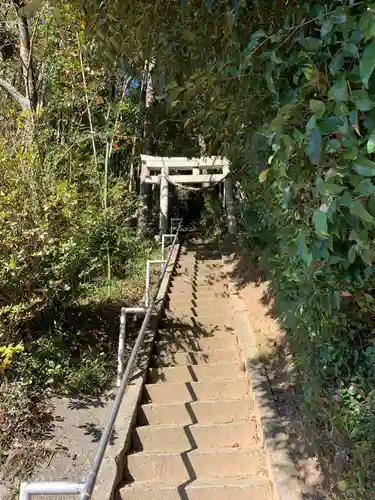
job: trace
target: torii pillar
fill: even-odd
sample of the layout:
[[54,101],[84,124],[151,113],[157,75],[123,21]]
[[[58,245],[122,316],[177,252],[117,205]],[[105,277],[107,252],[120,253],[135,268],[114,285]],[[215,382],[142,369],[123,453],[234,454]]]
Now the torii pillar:
[[169,193],[168,172],[168,168],[164,163],[161,170],[160,181],[160,211],[159,226],[160,234],[169,234],[169,224],[168,209]]
[[235,207],[233,191],[233,183],[231,175],[227,175],[224,180],[224,192],[226,211],[227,215],[228,233],[234,236],[237,232],[237,229]]

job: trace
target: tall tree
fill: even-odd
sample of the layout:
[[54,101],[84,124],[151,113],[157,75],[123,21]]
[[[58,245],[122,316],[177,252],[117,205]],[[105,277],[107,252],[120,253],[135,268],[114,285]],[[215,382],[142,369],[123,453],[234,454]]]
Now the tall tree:
[[[27,16],[27,3],[23,0],[12,0],[4,5],[1,12],[2,18],[2,25],[6,28],[9,23],[10,12],[15,13],[12,17],[12,24],[15,26],[18,33],[18,42],[17,46],[18,50],[19,70],[22,75],[22,79],[23,83],[22,88],[18,88],[9,81],[0,76],[0,87],[11,96],[12,99],[24,110],[30,111],[32,113],[36,111],[38,97],[33,60],[33,45],[34,36],[30,37],[29,22]],[[33,36],[35,33],[37,27],[35,24]]]

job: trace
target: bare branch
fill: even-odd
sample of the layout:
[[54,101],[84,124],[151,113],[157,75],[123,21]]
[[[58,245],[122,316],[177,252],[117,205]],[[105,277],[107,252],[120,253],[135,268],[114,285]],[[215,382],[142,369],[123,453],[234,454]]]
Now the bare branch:
[[12,85],[1,78],[0,79],[0,87],[4,89],[13,99],[15,101],[16,101],[23,110],[30,110],[30,102],[28,98],[23,95]]

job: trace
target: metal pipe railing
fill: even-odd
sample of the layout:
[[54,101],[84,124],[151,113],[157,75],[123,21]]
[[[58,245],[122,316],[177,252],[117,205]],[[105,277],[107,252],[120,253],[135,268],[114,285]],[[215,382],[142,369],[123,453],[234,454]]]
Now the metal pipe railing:
[[165,258],[165,240],[168,238],[174,238],[175,234],[162,234],[162,260],[166,259]]
[[180,229],[182,222],[183,219],[181,218],[171,218],[171,233],[174,233],[175,221],[177,222],[176,229],[176,233]]
[[100,440],[96,454],[94,458],[93,462],[82,492],[80,496],[80,500],[90,500],[94,488],[100,467],[104,457],[104,454],[108,445],[120,406],[125,392],[140,348],[143,342],[152,314],[160,287],[163,280],[172,255],[173,250],[176,243],[180,226],[179,225],[175,237],[156,287],[147,310],[139,333],[131,354],[123,377],[115,398],[114,404],[109,418]]
[[104,429],[94,458],[89,472],[84,483],[79,482],[59,481],[25,483],[21,484],[19,500],[29,500],[31,495],[39,495],[46,494],[51,495],[72,494],[76,494],[80,493],[80,500],[90,500],[97,480],[98,475],[116,420],[122,401],[130,379],[139,350],[143,342],[151,318],[158,294],[173,252],[181,225],[180,222],[159,279],[157,285],[149,303],[142,325],[128,361],[126,368],[117,391],[111,412]]
[[126,330],[127,318],[127,314],[131,314],[138,315],[146,313],[146,308],[141,307],[135,308],[131,308],[121,307],[120,324],[119,335],[118,354],[118,358],[117,381],[117,387],[119,387],[124,373],[125,353]]
[[56,495],[60,494],[67,495],[75,495],[81,493],[84,487],[84,483],[75,483],[67,481],[57,481],[53,482],[38,482],[22,483],[20,491],[19,500],[28,500],[31,495]]

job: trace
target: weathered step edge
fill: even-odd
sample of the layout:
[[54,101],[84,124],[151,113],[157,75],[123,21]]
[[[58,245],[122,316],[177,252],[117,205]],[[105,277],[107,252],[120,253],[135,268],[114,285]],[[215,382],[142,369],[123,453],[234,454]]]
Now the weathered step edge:
[[270,476],[273,486],[275,500],[305,500],[301,485],[297,477],[297,472],[287,444],[288,440],[286,432],[289,422],[279,416],[263,363],[260,361],[260,357],[253,328],[247,314],[245,303],[241,295],[236,289],[235,283],[231,283],[229,287],[229,293],[233,309],[235,313],[238,338],[244,361],[246,374],[249,381],[254,404],[260,421],[261,440],[266,453]]
[[226,500],[233,498],[240,500],[269,500],[272,486],[270,481],[265,479],[255,478],[241,480],[230,478],[225,478],[220,482],[216,478],[210,481],[204,480],[200,481],[196,480],[182,487],[179,485],[167,485],[163,483],[159,484],[156,482],[141,482],[131,483],[122,487],[119,492],[119,500],[175,500],[183,498],[194,500]]
[[162,313],[181,248],[181,244],[177,244],[173,251],[170,262],[160,288],[156,301],[155,312],[149,326],[144,342],[144,349],[140,352],[141,366],[134,375],[123,398],[116,421],[116,439],[113,445],[108,447],[99,473],[93,495],[91,500],[113,500],[120,484],[123,478],[123,472],[125,464],[125,458],[131,447],[131,439],[132,433],[137,417],[138,405],[141,399],[145,380],[147,375],[149,362],[145,362],[145,358],[149,361],[152,353],[153,340],[156,334],[159,320]]

